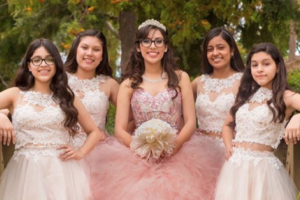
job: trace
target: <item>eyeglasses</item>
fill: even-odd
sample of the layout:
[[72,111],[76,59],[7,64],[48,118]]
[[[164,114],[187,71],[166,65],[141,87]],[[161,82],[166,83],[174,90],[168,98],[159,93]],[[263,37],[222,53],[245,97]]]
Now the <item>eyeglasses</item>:
[[31,63],[36,66],[40,66],[41,65],[43,61],[48,65],[52,65],[55,64],[55,59],[51,57],[50,57],[43,59],[39,57],[34,58],[30,59]]
[[142,46],[146,47],[150,47],[152,44],[153,43],[154,43],[156,47],[163,47],[165,44],[164,40],[160,38],[158,38],[154,40],[152,40],[147,38],[140,41],[140,42]]

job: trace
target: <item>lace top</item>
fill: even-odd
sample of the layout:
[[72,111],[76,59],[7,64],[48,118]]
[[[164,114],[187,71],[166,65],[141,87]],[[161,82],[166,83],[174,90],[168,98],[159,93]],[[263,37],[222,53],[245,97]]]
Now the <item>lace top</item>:
[[236,134],[234,142],[245,142],[256,143],[265,145],[270,146],[275,149],[277,148],[281,140],[284,136],[284,132],[286,121],[285,119],[283,123],[275,122],[271,122],[273,117],[271,110],[267,107],[266,101],[272,98],[272,91],[265,88],[260,88],[250,99],[247,103],[240,107],[236,114],[236,129],[235,127]]
[[182,114],[182,110],[181,93],[178,93],[177,97],[173,99],[172,98],[175,94],[174,90],[168,88],[159,93],[155,96],[150,95],[150,94],[142,89],[135,90],[132,96],[131,101],[131,105],[136,126],[139,127],[142,123],[154,118],[156,119],[160,119],[167,122],[174,128],[179,130],[181,122]]
[[[57,155],[56,147],[63,144],[68,144],[71,136],[69,134],[62,123],[65,118],[65,115],[61,109],[56,101],[52,99],[52,95],[43,94],[38,92],[30,91],[20,91],[19,96],[19,100],[18,104],[15,109],[12,118],[13,124],[16,134],[15,157],[19,155],[19,154],[23,154],[29,157],[37,154],[42,153],[48,155]],[[37,149],[42,147],[51,147],[46,151],[37,151]],[[32,148],[33,150],[29,152],[25,148]]]
[[228,113],[235,100],[235,93],[233,88],[236,84],[237,88],[243,73],[236,73],[225,79],[221,79],[213,78],[206,74],[201,76],[200,80],[197,87],[198,93],[196,101],[196,113],[200,130],[203,130],[209,132],[213,132],[221,134],[223,124]]
[[[82,80],[77,78],[77,76],[68,73],[68,81],[69,85],[75,94],[81,101],[89,113],[92,119],[98,127],[104,130],[106,122],[106,116],[108,111],[109,105],[109,99],[101,89],[104,87],[105,80],[109,79],[110,77],[103,75],[99,75],[91,79],[86,79]],[[81,129],[81,134],[77,134],[73,139],[75,140],[76,146],[81,146],[85,140],[86,134]]]

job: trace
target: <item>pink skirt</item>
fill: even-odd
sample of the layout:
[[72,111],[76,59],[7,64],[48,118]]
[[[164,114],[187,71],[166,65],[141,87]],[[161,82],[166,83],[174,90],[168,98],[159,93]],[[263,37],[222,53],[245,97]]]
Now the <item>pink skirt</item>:
[[89,162],[92,171],[91,178],[91,183],[92,191],[96,200],[168,200],[199,200],[203,199],[207,200],[214,199],[216,181],[220,170],[225,158],[224,148],[218,142],[196,132],[187,143],[174,155],[159,161],[145,160],[138,156],[133,151],[122,144],[113,137],[108,138],[105,142],[103,142],[94,149]]

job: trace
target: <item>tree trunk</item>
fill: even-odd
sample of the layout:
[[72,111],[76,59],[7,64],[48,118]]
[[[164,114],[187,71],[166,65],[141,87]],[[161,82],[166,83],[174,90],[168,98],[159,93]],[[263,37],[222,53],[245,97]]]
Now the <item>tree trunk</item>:
[[[295,27],[296,25],[294,20],[291,20],[290,25],[290,30],[289,47],[289,60],[291,64],[295,60],[296,44],[297,37]],[[293,0],[294,6],[297,7],[297,0]]]
[[123,72],[129,59],[130,53],[132,48],[134,47],[135,35],[137,28],[137,24],[136,26],[137,20],[137,15],[134,13],[130,11],[121,11],[119,15],[119,23],[120,27],[119,29],[119,33],[121,44],[121,52],[122,50],[121,57],[121,72]]

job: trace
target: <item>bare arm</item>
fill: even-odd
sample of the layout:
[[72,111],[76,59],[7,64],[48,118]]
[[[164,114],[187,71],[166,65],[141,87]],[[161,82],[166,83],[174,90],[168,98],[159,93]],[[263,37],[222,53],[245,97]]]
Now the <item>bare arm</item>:
[[116,117],[115,124],[115,135],[125,146],[129,147],[131,142],[131,136],[127,131],[128,122],[130,117],[130,108],[131,110],[130,102],[131,96],[133,92],[133,89],[129,87],[131,81],[127,79],[121,83],[118,96],[117,105]]
[[232,147],[233,147],[232,142],[232,141],[234,137],[234,133],[233,129],[229,126],[229,123],[233,122],[233,118],[231,114],[228,114],[224,122],[224,124],[222,130],[222,137],[225,145],[226,153],[226,159],[228,160],[231,156],[233,152]]
[[196,120],[194,103],[192,87],[190,81],[188,74],[186,72],[182,72],[180,81],[179,85],[181,88],[182,101],[183,111],[184,124],[180,132],[177,137],[176,141],[175,142],[177,149],[178,151],[184,143],[189,140],[193,133],[194,133],[196,126]]
[[198,88],[197,87],[200,80],[200,76],[196,78],[192,81],[192,88],[193,92],[194,100],[196,100],[198,91]]

